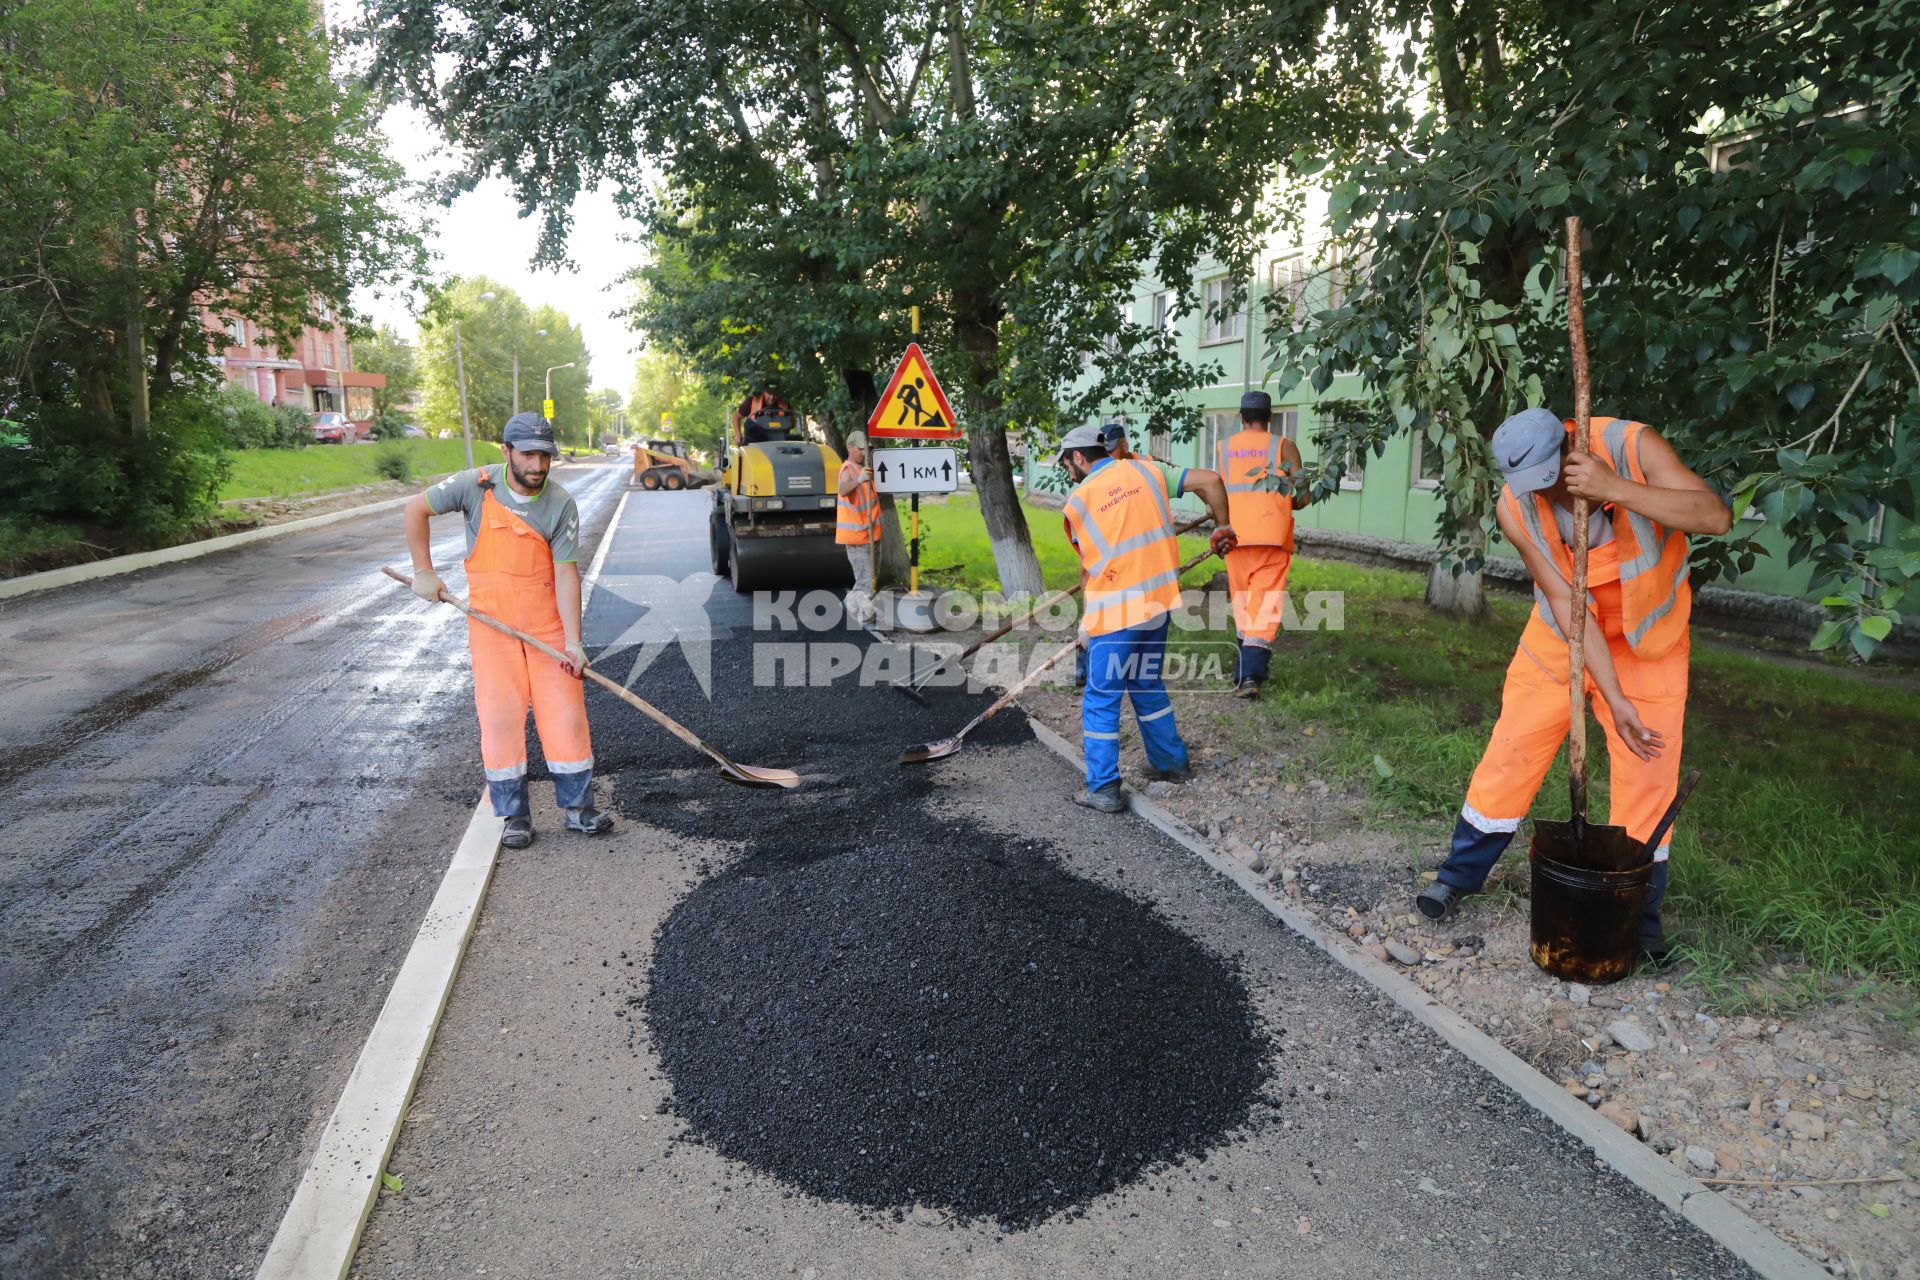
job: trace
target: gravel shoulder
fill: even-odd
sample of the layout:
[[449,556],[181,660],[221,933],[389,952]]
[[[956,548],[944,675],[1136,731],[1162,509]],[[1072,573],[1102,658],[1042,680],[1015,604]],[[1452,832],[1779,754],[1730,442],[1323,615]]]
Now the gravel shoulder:
[[[1528,871],[1523,859],[1509,858],[1454,922],[1438,927],[1411,913],[1411,897],[1444,854],[1444,831],[1369,826],[1363,797],[1314,774],[1310,741],[1271,742],[1252,737],[1240,703],[1215,694],[1175,694],[1180,726],[1202,767],[1185,787],[1156,786],[1156,800],[1224,851],[1263,871],[1276,891],[1315,915],[1346,945],[1400,965],[1412,981],[1695,1178],[1702,1179],[1833,1274],[1884,1280],[1920,1278],[1920,1042],[1900,1008],[1831,983],[1828,996],[1755,1017],[1725,1010],[1685,969],[1666,975],[1645,971],[1610,987],[1588,988],[1553,980],[1528,959]],[[1023,700],[1034,716],[1077,742],[1079,707],[1069,692],[1049,688]],[[1761,989],[1782,992],[1806,986],[1808,977],[1785,961],[1752,979]],[[1132,722],[1123,727],[1123,770],[1133,786],[1150,786]]]

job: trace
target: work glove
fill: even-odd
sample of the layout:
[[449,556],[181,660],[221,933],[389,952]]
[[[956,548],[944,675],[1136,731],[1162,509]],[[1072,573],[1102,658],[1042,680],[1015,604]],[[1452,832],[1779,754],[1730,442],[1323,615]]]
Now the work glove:
[[1223,556],[1237,546],[1237,536],[1231,526],[1220,526],[1215,529],[1210,537],[1210,548],[1215,555]]
[[414,593],[422,599],[435,604],[440,601],[445,590],[443,582],[432,568],[417,569],[412,578],[411,587]]
[[582,678],[589,664],[586,652],[582,643],[577,640],[565,645],[564,651],[568,658],[562,662],[563,669],[570,675],[576,678]]

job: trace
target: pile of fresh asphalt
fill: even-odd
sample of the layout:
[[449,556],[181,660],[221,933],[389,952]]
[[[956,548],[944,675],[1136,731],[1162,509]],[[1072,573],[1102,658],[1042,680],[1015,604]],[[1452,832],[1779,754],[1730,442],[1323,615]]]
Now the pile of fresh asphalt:
[[[745,641],[716,646],[711,704],[678,664],[657,663],[645,674],[644,694],[754,763],[796,768],[805,780],[796,792],[756,791],[729,785],[637,714],[604,696],[591,701],[597,768],[626,818],[729,844],[739,852],[692,889],[659,929],[646,982],[645,1022],[691,1139],[821,1197],[895,1211],[921,1205],[1019,1227],[1077,1207],[1153,1168],[1203,1155],[1248,1121],[1267,1072],[1268,1042],[1236,971],[1143,903],[1067,871],[1043,841],[1014,839],[951,821],[932,809],[940,765],[898,768],[901,749],[950,732],[981,706],[980,697],[948,693],[923,709],[879,687],[755,688]],[[1028,738],[1019,713],[1006,712],[969,739],[969,752]],[[1071,776],[1051,771],[1029,781],[1070,803]]]

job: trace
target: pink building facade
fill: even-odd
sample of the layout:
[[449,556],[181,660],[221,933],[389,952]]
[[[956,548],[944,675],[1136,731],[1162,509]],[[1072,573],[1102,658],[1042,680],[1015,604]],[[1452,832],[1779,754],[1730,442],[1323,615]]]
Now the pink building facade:
[[312,412],[342,412],[366,434],[375,417],[374,390],[386,386],[386,375],[354,370],[351,347],[344,326],[323,306],[321,324],[304,329],[291,352],[272,346],[256,324],[240,317],[205,312],[208,329],[226,340],[225,353],[214,357],[228,382],[246,389],[265,404],[292,404]]

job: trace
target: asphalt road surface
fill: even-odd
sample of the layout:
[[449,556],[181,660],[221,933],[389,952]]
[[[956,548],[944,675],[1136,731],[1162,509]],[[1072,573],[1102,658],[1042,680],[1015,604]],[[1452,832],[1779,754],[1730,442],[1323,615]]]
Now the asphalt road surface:
[[[797,792],[742,791],[632,712],[597,694],[590,702],[605,802],[621,825],[610,838],[573,839],[556,830],[549,789],[534,787],[541,841],[503,857],[390,1167],[404,1189],[380,1195],[353,1270],[361,1280],[442,1276],[871,1277],[1603,1277],[1730,1279],[1751,1273],[1293,933],[1230,883],[1134,817],[1104,818],[1069,805],[1077,779],[1010,714],[990,723],[961,754],[916,771],[892,763],[901,748],[952,730],[979,698],[946,694],[930,709],[845,683],[807,688],[756,681],[752,610],[705,576],[698,495],[635,495],[614,535],[605,573],[586,620],[594,661],[749,763],[788,766],[804,775]],[[939,1079],[947,1050],[1030,1061],[1046,1087],[1095,1093],[1108,1082],[1048,1074],[1055,1064],[1012,1038],[992,1045],[940,1042],[998,1019],[1028,1027],[1018,992],[1049,978],[1042,965],[1089,926],[1071,907],[1049,915],[1048,884],[1076,876],[1099,887],[1054,900],[1108,901],[1118,893],[1221,960],[1244,990],[1268,1049],[1265,1083],[1220,1133],[1059,1211],[1001,1217],[957,1212],[905,1185],[889,1191],[884,1167],[913,1167],[898,1145],[911,1124],[861,1107],[924,1107],[928,1118],[980,1113],[969,1082],[946,1076],[937,1087],[852,1089],[818,1071],[818,1053],[859,1064],[865,1044],[901,1072]],[[731,1129],[655,1038],[657,1016],[677,1019],[675,1035],[704,1035],[700,1015],[741,1044],[744,1070],[727,1065],[726,1085],[760,1124],[782,1112],[820,1138],[817,1159],[774,1133]],[[1107,998],[1097,979],[1085,987],[1085,1008],[1048,1001],[1048,1016],[1099,1036]],[[924,1129],[995,1164],[995,1179],[1013,1178],[1024,1133],[981,1153],[967,1135]],[[723,880],[741,915],[675,912]],[[874,1025],[871,1009],[903,1009],[920,1039],[897,1054],[898,1026]],[[806,1190],[752,1154],[771,1149],[811,1185],[852,1189],[840,1198]],[[656,945],[712,956],[705,970],[655,963]],[[800,916],[755,915],[780,898],[833,904]],[[1169,952],[1162,929],[1142,932],[1138,968]],[[758,636],[865,645],[864,636]],[[832,997],[845,1001],[845,1037],[835,1042]],[[974,930],[979,949],[955,948],[950,930]],[[665,1014],[651,989],[656,980],[676,990]],[[687,927],[732,931],[711,947]],[[1124,1136],[1126,1116],[1093,1118]]]
[[[481,783],[462,622],[449,608],[426,606],[377,573],[382,563],[406,563],[399,513],[392,511],[206,558],[0,604],[0,1090],[0,1274],[12,1278],[252,1275],[477,799]],[[611,515],[627,468],[601,464],[557,473],[579,501],[590,548]],[[436,521],[435,563],[456,567],[462,552],[457,521]]]

